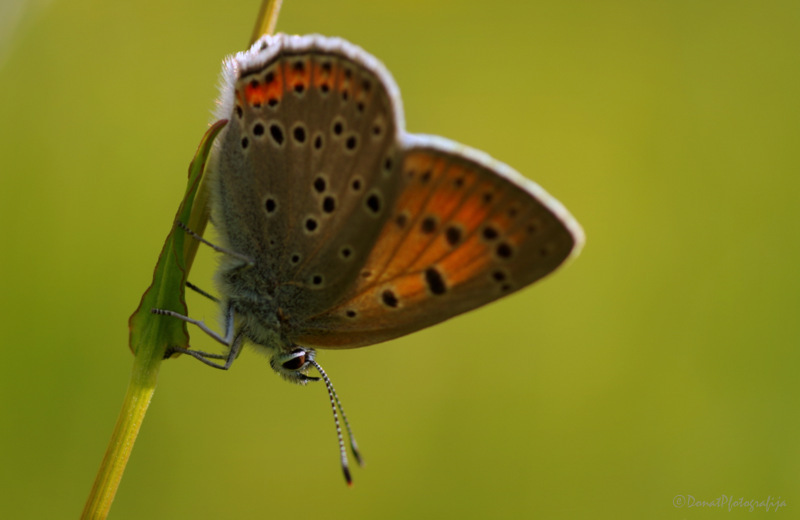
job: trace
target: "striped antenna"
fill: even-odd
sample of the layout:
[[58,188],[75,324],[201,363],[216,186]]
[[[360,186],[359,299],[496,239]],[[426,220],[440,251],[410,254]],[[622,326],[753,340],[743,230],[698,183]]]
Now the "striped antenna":
[[352,480],[349,467],[346,450],[337,411],[337,406],[345,425],[349,439],[352,453],[361,467],[364,463],[359,451],[348,420],[338,397],[332,383],[324,370],[313,358],[310,362],[320,374],[326,386],[330,399],[337,435],[339,445],[342,469],[348,486],[352,486]]

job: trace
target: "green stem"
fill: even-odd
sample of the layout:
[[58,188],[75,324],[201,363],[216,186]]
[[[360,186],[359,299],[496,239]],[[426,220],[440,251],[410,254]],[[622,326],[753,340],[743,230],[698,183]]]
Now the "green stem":
[[261,6],[250,42],[250,46],[262,36],[268,34],[274,34],[277,21],[282,2],[282,0],[263,0]]
[[139,355],[135,358],[127,393],[114,430],[95,482],[83,512],[81,519],[102,519],[106,518],[117,490],[145,415],[155,390],[158,372],[162,361],[145,355]]

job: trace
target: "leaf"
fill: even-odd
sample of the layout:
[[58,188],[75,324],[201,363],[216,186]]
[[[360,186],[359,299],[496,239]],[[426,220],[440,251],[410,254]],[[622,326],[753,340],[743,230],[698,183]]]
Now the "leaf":
[[198,234],[202,235],[208,219],[207,189],[201,182],[206,163],[215,137],[228,121],[220,120],[213,124],[205,134],[190,165],[187,188],[171,229],[166,239],[154,270],[152,282],[143,295],[137,308],[129,319],[129,347],[136,356],[148,354],[162,357],[168,345],[188,348],[189,337],[185,321],[151,314],[152,308],[167,309],[186,315],[188,311],[185,301],[185,285],[198,243],[174,224],[179,221],[185,223]]

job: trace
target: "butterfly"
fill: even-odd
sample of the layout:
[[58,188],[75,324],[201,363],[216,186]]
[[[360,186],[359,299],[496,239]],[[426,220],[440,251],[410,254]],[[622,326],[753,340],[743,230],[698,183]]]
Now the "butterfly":
[[224,60],[217,117],[229,121],[216,140],[206,173],[210,193],[211,217],[221,240],[215,247],[223,253],[216,277],[225,332],[218,333],[201,322],[168,310],[153,310],[195,324],[229,349],[225,355],[175,348],[217,368],[229,369],[246,341],[268,352],[272,368],[285,379],[302,385],[319,378],[307,375],[312,368],[319,372],[327,387],[339,437],[342,466],[348,484],[351,480],[336,408],[343,415],[356,459],[361,459],[331,381],[316,360],[316,348],[339,349],[370,345],[408,334],[501,298],[547,275],[579,251],[585,239],[581,228],[566,209],[536,184],[483,153],[440,137],[405,133],[399,90],[390,74],[376,58],[343,39],[315,35],[297,36],[281,34],[262,37],[248,50]]

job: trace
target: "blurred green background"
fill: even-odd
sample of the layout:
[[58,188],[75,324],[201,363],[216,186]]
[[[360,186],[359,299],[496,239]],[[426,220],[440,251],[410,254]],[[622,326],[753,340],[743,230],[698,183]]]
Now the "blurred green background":
[[[321,384],[303,388],[281,382],[263,357],[248,349],[229,373],[209,369],[186,357],[163,364],[157,391],[111,512],[114,519],[323,517],[327,518],[708,518],[724,508],[674,507],[675,497],[785,500],[784,515],[794,516],[800,507],[799,388],[800,260],[800,102],[800,2],[674,1],[670,2],[286,0],[278,28],[284,32],[338,34],[369,50],[389,67],[402,90],[408,130],[446,136],[488,152],[534,179],[566,204],[586,229],[588,242],[581,258],[536,286],[473,313],[400,340],[361,350],[322,353],[319,357],[344,401],[368,464],[348,490],[342,481],[327,396]],[[0,235],[0,308],[3,354],[0,388],[0,516],[7,518],[76,518],[83,507],[121,405],[131,366],[126,320],[140,299],[184,188],[188,163],[210,119],[221,58],[246,46],[259,2],[5,0],[0,16]],[[216,259],[203,248],[191,279],[208,288]],[[216,309],[196,298],[190,301],[192,315],[213,321]],[[211,346],[211,341],[195,333],[194,345]]]

